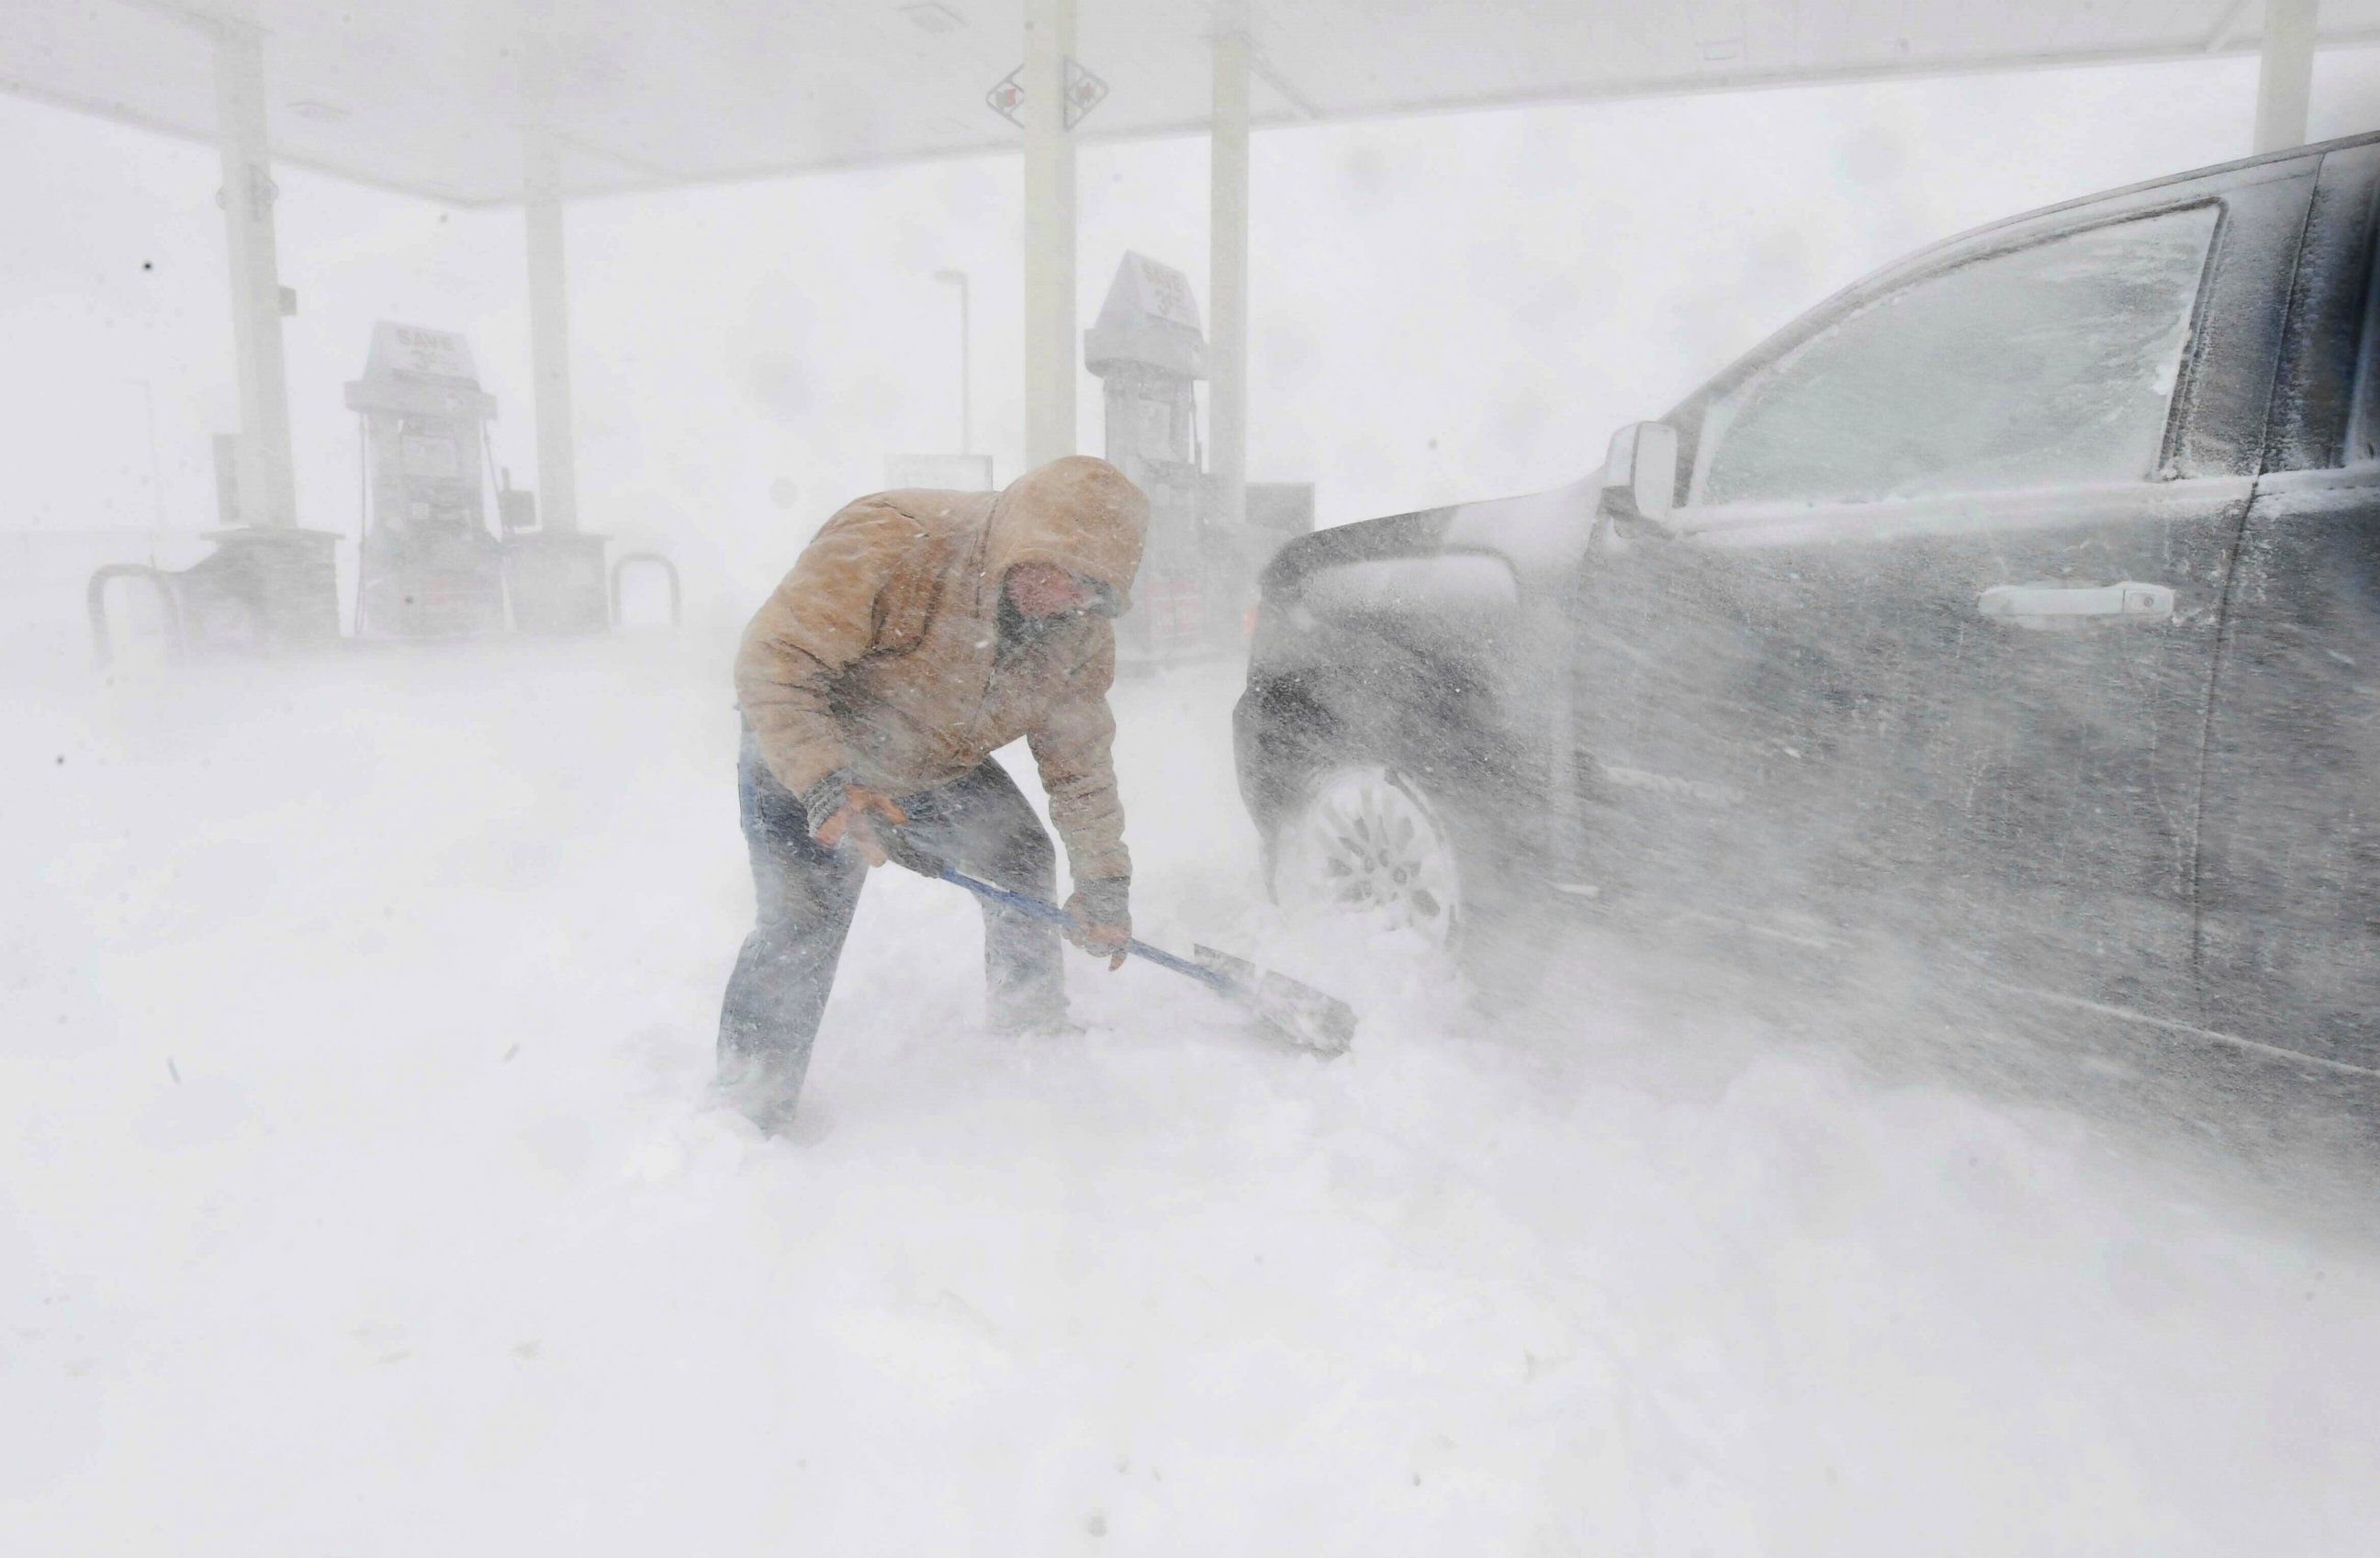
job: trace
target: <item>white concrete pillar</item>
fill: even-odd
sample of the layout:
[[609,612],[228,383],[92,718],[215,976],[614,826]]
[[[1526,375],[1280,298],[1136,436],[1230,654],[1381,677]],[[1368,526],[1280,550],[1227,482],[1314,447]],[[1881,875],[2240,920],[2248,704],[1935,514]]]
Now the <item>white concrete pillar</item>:
[[1250,54],[1245,3],[1219,0],[1215,12],[1213,111],[1210,136],[1210,328],[1208,353],[1209,384],[1208,453],[1218,520],[1237,525],[1245,520],[1247,417]]
[[297,517],[273,209],[276,192],[271,176],[261,34],[249,23],[227,19],[216,25],[214,61],[217,127],[222,171],[220,203],[225,220],[240,423],[237,445],[237,502],[240,523],[252,527],[292,528]]
[[577,516],[569,345],[566,263],[558,146],[541,123],[533,119],[525,133],[525,211],[535,423],[539,477],[538,510],[540,526],[549,533],[577,531]]
[[2259,77],[2253,151],[2260,153],[2302,146],[2307,137],[2311,78],[2316,33],[2318,0],[2265,0]]
[[1075,45],[1075,0],[1026,0],[1023,110],[1025,120],[1025,374],[1026,460],[1028,467],[1074,453],[1076,449],[1075,163],[1073,138],[1065,127],[1064,69]]
[[959,345],[961,426],[960,454],[972,454],[973,449],[971,340],[971,287],[969,274],[963,270],[947,269],[936,272],[936,280],[956,287],[959,308]]

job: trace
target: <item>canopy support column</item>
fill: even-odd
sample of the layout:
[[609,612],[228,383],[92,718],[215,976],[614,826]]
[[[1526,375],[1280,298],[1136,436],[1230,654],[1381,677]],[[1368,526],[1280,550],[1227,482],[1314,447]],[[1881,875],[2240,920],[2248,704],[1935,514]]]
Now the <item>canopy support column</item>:
[[1023,110],[1025,122],[1025,376],[1026,461],[1028,467],[1076,452],[1075,162],[1073,138],[1066,126],[1065,69],[1075,43],[1075,0],[1026,0]]
[[541,525],[550,533],[573,533],[578,528],[569,349],[567,280],[558,151],[550,133],[533,125],[526,137],[527,172],[525,211],[531,356]]
[[297,518],[274,219],[275,187],[271,176],[261,34],[249,22],[220,22],[213,45],[217,126],[223,180],[219,200],[226,225],[233,328],[240,425],[237,443],[237,520],[242,526],[294,529]]
[[611,599],[605,578],[605,537],[580,532],[576,476],[560,144],[551,127],[554,110],[549,10],[533,7],[528,38],[523,188],[539,491],[537,529],[508,533],[504,539],[506,591],[514,624],[524,633],[564,634],[600,633],[611,624]]
[[1215,520],[1235,526],[1245,523],[1248,348],[1250,52],[1244,3],[1223,0],[1217,5],[1213,68],[1213,112],[1210,137],[1210,283],[1212,312],[1208,357],[1209,379],[1209,456]]
[[282,322],[285,296],[278,274],[261,32],[251,23],[228,18],[212,24],[213,70],[222,187],[217,199],[225,216],[239,417],[225,529],[211,532],[214,552],[177,576],[182,631],[194,649],[272,650],[309,646],[336,639],[339,629],[335,534],[298,528]]
[[2291,149],[2304,144],[2307,136],[2311,78],[2316,36],[2317,0],[2265,0],[2258,87],[2253,151],[2260,153]]

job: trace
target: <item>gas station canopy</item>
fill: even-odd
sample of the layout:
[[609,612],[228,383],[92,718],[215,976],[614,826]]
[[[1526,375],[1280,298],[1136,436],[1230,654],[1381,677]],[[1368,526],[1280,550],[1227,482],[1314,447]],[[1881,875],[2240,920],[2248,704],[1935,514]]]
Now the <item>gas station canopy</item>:
[[[1025,137],[986,101],[1022,59],[1023,0],[11,0],[0,8],[0,90],[210,143],[218,138],[215,77],[203,33],[226,19],[261,32],[271,89],[266,115],[273,160],[460,205],[504,204],[523,196],[526,59],[546,73],[563,194],[608,193],[1013,150]],[[1492,6],[1425,0],[1296,0],[1258,6],[1249,24],[1252,121],[1260,126],[1464,108],[2251,53],[2260,45],[2262,0],[1501,0]],[[1100,140],[1205,131],[1211,115],[1213,7],[1202,0],[1077,0],[1074,54],[1088,76],[1080,139]],[[2323,0],[2321,45],[2380,44],[2380,0]]]
[[[1246,539],[1251,127],[1524,104],[2170,59],[2254,50],[2259,56],[2254,149],[2301,144],[2318,47],[2380,42],[2380,0],[0,0],[0,90],[216,146],[220,156],[239,431],[217,442],[225,501],[216,555],[161,586],[223,615],[244,641],[299,644],[338,635],[334,533],[304,525],[293,472],[274,214],[283,163],[461,206],[522,204],[537,451],[537,493],[500,493],[505,535],[488,535],[469,418],[438,417],[368,373],[358,408],[379,416],[385,492],[362,559],[388,598],[356,622],[399,634],[469,631],[510,618],[527,631],[590,632],[606,622],[602,535],[580,531],[572,423],[565,203],[589,196],[1013,151],[1023,154],[1024,455],[1031,466],[1075,452],[1077,430],[1075,147],[1080,141],[1202,133],[1208,139],[1209,319],[1203,466],[1191,355],[1145,352],[1104,313],[1092,344],[1111,416],[1165,437],[1135,442],[1126,461],[1200,541]],[[1131,289],[1146,325],[1193,329],[1188,305],[1155,307],[1159,270],[1145,265]]]

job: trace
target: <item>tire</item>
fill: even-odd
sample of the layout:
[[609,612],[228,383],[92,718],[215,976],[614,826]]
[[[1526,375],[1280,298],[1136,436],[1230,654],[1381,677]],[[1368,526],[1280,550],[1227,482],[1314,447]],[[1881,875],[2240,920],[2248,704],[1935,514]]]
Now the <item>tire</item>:
[[1343,916],[1354,925],[1415,936],[1425,955],[1443,958],[1461,969],[1481,1004],[1498,1008],[1532,994],[1544,969],[1546,918],[1487,817],[1475,815],[1430,793],[1408,773],[1388,764],[1357,761],[1318,769],[1284,811],[1269,842],[1270,887],[1275,901],[1300,917],[1319,920]]

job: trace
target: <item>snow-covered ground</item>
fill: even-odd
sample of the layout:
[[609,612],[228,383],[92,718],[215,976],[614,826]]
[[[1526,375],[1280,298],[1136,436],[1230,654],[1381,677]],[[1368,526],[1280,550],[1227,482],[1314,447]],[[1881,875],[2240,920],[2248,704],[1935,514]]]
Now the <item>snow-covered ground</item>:
[[[1069,962],[1085,1036],[1016,1043],[982,1032],[975,908],[953,889],[885,873],[869,888],[812,1072],[805,1141],[770,1143],[704,1101],[717,996],[749,912],[734,802],[724,631],[582,644],[349,653],[314,663],[93,673],[19,659],[0,694],[0,1552],[15,1554],[1043,1553],[2357,1553],[2380,1540],[2380,1255],[2353,1235],[2226,1198],[2058,1111],[1873,1077],[1813,1031],[1640,978],[1624,948],[1579,932],[1553,996],[1496,1019],[1397,956],[1293,952],[1366,1014],[1354,1053],[1330,1064],[1262,1042],[1170,975]],[[1216,667],[1127,686],[1118,696],[1144,936],[1253,948],[1274,936],[1228,765],[1229,671]]]

